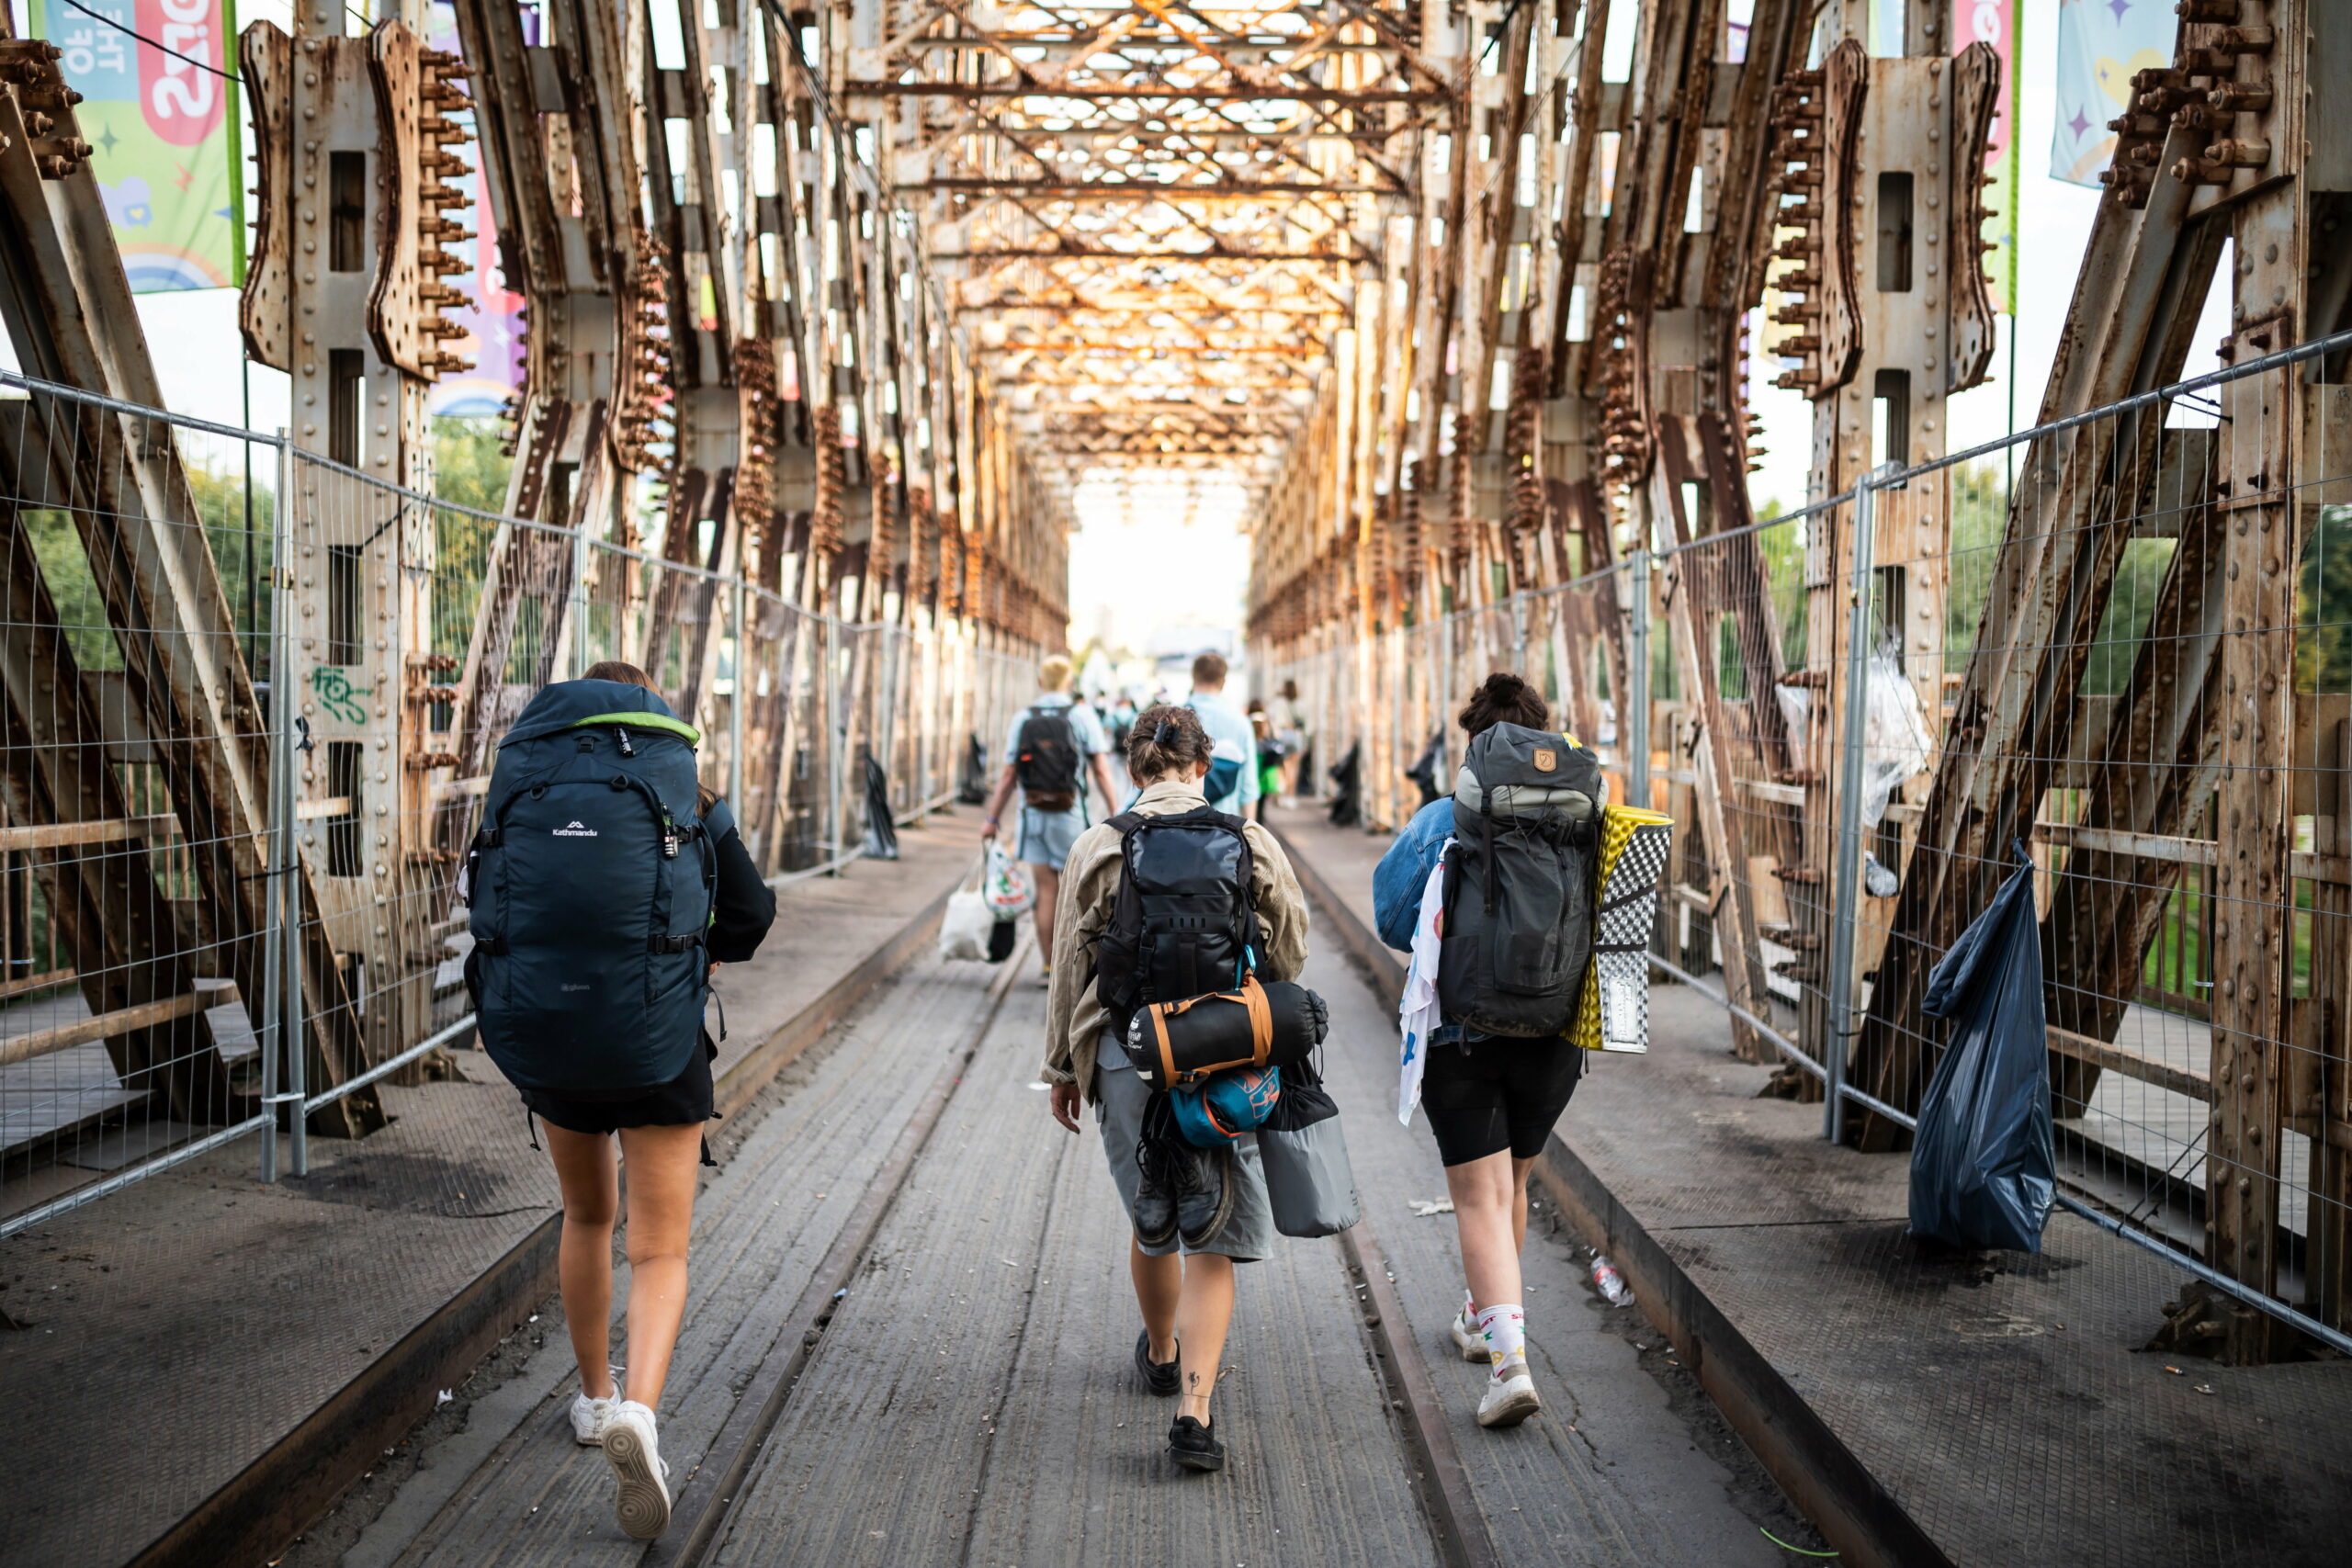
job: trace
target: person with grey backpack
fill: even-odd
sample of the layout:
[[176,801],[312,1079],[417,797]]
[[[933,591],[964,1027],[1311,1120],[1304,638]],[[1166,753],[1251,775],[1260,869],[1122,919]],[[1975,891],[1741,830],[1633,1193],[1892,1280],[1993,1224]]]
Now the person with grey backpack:
[[[474,941],[465,966],[483,1049],[521,1095],[535,1148],[543,1124],[563,1202],[558,1278],[582,1384],[569,1412],[576,1441],[601,1448],[618,1483],[617,1523],[633,1539],[654,1540],[668,1525],[671,1503],[654,1416],[683,1318],[697,1162],[711,1163],[702,1129],[714,1114],[713,1045],[702,1024],[715,968],[752,958],[773,923],[775,897],[757,874],[724,801],[698,784],[694,727],[675,717],[648,675],[633,665],[608,660],[535,695],[503,739],[462,881]],[[626,1370],[609,1365],[613,1244],[622,1165],[628,1168],[626,1247],[630,1266]]]
[[1407,1030],[1398,1113],[1408,1118],[1417,1095],[1439,1145],[1453,1201],[1468,1292],[1449,1334],[1463,1359],[1489,1367],[1476,1417],[1487,1427],[1514,1427],[1541,1408],[1528,1366],[1520,1258],[1526,1235],[1529,1175],[1582,1075],[1583,1053],[1569,1038],[1592,949],[1603,787],[1596,755],[1549,727],[1544,697],[1516,673],[1492,673],[1458,716],[1468,740],[1453,793],[1424,805],[1385,852],[1374,874],[1374,910],[1382,941],[1415,956],[1406,992],[1407,1013],[1434,1026]]

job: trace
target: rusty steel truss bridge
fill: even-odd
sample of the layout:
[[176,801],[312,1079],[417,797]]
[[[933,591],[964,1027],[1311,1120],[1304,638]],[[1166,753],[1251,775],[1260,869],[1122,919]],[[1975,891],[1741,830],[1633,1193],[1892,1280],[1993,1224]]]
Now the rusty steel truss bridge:
[[[1299,681],[1319,771],[1352,758],[1356,810],[1395,827],[1418,805],[1408,773],[1485,667],[1518,662],[1607,758],[1617,788],[1682,824],[1657,955],[1721,994],[1737,1043],[1864,1150],[1901,1145],[1945,1037],[1918,1010],[1928,974],[2025,848],[2039,878],[2059,1118],[2126,1186],[2075,1200],[2199,1261],[2215,1285],[2169,1328],[2258,1361],[2306,1325],[2352,1329],[2352,871],[2343,579],[2352,433],[2352,11],[2317,0],[2181,0],[2172,59],[2137,73],[2036,424],[1980,452],[1954,451],[1950,404],[1995,371],[1985,151],[2008,85],[1949,0],[1255,0],[456,1],[458,51],[427,48],[423,6],[296,4],[292,31],[254,23],[232,57],[254,124],[254,242],[240,313],[246,353],[292,387],[274,486],[266,629],[243,619],[154,367],[53,45],[0,39],[0,306],[23,373],[1,404],[6,849],[37,892],[85,1018],[7,1041],[0,1064],[101,1043],[120,1086],[191,1125],[365,1135],[383,1072],[426,1073],[447,1029],[451,878],[500,733],[530,691],[604,656],[653,666],[781,877],[838,857],[877,813],[850,773],[868,755],[916,809],[1022,688],[1015,664],[1067,639],[1069,538],[1081,486],[1245,494],[1254,679]],[[463,176],[479,168],[496,225],[492,268],[526,311],[524,379],[503,425],[512,472],[494,515],[436,504],[427,391],[462,360]],[[1758,511],[1756,384],[1810,403],[1807,490],[1793,512]],[[206,1032],[224,983],[300,1048],[254,1077]],[[2217,373],[2181,388],[2199,314],[2218,297],[2229,322]]]

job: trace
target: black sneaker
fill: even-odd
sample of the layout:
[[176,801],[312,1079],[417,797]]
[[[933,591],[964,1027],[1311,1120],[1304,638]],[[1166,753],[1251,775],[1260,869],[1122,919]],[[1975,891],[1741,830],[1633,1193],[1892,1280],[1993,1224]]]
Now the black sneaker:
[[1178,1416],[1170,1430],[1168,1451],[1170,1458],[1182,1467],[1202,1472],[1219,1472],[1225,1465],[1225,1450],[1213,1435],[1213,1425],[1204,1425],[1188,1416]]
[[1137,1243],[1148,1248],[1163,1247],[1176,1237],[1179,1222],[1178,1194],[1182,1180],[1178,1158],[1167,1141],[1145,1137],[1139,1141],[1136,1151],[1138,1182],[1131,1216]]
[[1179,1176],[1176,1203],[1180,1234],[1185,1246],[1197,1249],[1216,1236],[1230,1218],[1234,1201],[1233,1183],[1229,1180],[1233,1156],[1229,1146],[1206,1151],[1180,1144]]
[[1181,1356],[1163,1364],[1151,1361],[1148,1355],[1148,1331],[1140,1331],[1135,1351],[1135,1362],[1149,1393],[1157,1396],[1170,1396],[1178,1393],[1180,1384]]

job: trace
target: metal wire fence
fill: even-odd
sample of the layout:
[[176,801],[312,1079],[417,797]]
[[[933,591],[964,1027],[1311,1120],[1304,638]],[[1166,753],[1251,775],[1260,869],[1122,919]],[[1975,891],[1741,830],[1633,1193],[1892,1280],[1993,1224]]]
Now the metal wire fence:
[[453,505],[248,433],[100,400],[11,375],[0,378],[0,483],[6,530],[0,593],[0,1239],[242,1138],[257,1136],[262,1177],[306,1170],[312,1134],[369,1134],[388,1121],[379,1088],[463,1076],[441,1049],[470,1034],[461,964],[470,940],[455,881],[502,734],[534,692],[605,658],[646,668],[674,709],[701,724],[703,781],[731,799],[754,861],[777,882],[835,870],[865,852],[878,818],[911,819],[948,799],[1033,681],[1035,663],[920,607],[887,624],[845,624],[725,571],[663,559],[613,541]]
[[1589,576],[1419,625],[1261,661],[1271,681],[1294,680],[1331,759],[1354,754],[1365,820],[1393,829],[1453,783],[1452,712],[1488,671],[1510,667],[1544,687],[1563,726],[1600,750],[1615,795],[1668,810],[1679,823],[1651,954],[1662,976],[1698,983],[1729,1009],[1741,1054],[1783,1064],[1779,1090],[1824,1104],[1824,1135],[1881,1149],[1905,1140],[1950,1033],[1919,1010],[1928,974],[2012,870],[2030,863],[2040,914],[2063,1204],[2167,1253],[2222,1291],[2345,1349],[2352,1341],[2352,387],[2342,383],[2349,335],[2262,357],[1927,464],[1887,463],[1850,490],[1744,529],[1708,531],[1704,496],[1651,485],[1625,499],[1623,559]]

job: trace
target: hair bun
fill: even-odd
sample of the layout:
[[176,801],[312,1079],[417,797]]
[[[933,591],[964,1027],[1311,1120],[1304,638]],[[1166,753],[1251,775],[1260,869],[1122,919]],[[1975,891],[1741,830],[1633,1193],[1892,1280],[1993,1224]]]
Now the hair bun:
[[1484,683],[1484,690],[1490,699],[1499,703],[1515,702],[1527,689],[1526,682],[1519,675],[1507,671],[1497,671],[1490,674]]

